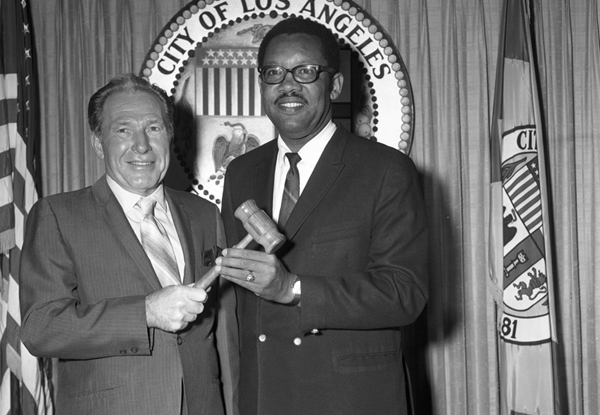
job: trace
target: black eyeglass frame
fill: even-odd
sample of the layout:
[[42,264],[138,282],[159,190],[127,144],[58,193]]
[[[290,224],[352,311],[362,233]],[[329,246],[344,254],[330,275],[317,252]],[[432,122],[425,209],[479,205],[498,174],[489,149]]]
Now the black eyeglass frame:
[[[282,66],[276,65],[267,66],[259,67],[258,71],[260,75],[260,79],[267,84],[274,85],[282,83],[285,79],[288,73],[292,73],[292,77],[297,83],[304,84],[310,84],[316,82],[319,78],[321,73],[324,72],[332,74],[332,75],[336,73],[335,69],[330,67],[314,64],[301,64],[303,65],[298,65],[291,69],[286,68]],[[302,81],[296,78],[296,71],[300,68],[316,68],[317,70],[314,80],[310,81]],[[265,78],[264,70],[273,69],[275,68],[279,68],[285,71],[285,73],[279,82],[268,82]]]

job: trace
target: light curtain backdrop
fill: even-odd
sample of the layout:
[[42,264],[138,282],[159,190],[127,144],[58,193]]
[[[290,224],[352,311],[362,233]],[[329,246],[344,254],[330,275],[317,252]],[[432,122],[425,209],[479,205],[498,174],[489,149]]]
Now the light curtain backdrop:
[[[494,304],[488,290],[486,261],[489,170],[488,138],[494,92],[501,0],[354,0],[384,26],[396,44],[408,68],[414,94],[415,110],[415,133],[411,156],[421,172],[431,228],[431,263],[430,302],[416,325],[407,332],[407,346],[418,414],[479,415],[498,414],[497,354]],[[557,309],[560,348],[558,366],[565,404],[562,414],[600,414],[600,300],[600,285],[595,281],[599,273],[600,241],[600,143],[600,14],[596,0],[534,0],[541,90],[547,127],[547,153],[555,242]],[[188,0],[35,0],[31,2],[39,63],[42,106],[42,162],[43,196],[73,190],[92,184],[103,172],[103,166],[91,149],[85,111],[90,94],[119,72],[139,72],[145,56],[160,31]]]

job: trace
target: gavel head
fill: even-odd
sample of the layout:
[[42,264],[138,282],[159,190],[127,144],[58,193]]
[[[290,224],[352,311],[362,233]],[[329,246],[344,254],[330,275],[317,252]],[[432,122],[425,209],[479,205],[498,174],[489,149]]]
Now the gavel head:
[[244,227],[254,240],[260,244],[265,248],[265,252],[271,253],[277,250],[285,241],[285,237],[277,230],[277,226],[269,216],[262,210],[258,208],[255,201],[250,199],[240,205],[236,210],[234,214],[242,223]]

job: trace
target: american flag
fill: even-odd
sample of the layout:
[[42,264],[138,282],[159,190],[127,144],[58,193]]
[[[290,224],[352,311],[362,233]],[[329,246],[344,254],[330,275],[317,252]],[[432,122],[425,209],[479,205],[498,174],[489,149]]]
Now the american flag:
[[20,340],[19,273],[19,262],[27,213],[38,197],[36,186],[36,140],[40,138],[36,72],[31,17],[27,0],[1,0],[0,6],[0,203],[0,415],[35,414],[53,414],[49,380],[49,362],[31,356]]
[[263,115],[257,79],[258,73],[256,68],[258,48],[240,47],[203,47],[197,49],[196,62],[196,115],[257,116]]

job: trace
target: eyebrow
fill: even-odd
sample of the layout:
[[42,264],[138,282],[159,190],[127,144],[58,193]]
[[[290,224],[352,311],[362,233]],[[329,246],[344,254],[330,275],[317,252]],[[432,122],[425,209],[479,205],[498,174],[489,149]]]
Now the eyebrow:
[[[139,120],[135,117],[127,115],[123,115],[116,119],[111,122],[111,125],[128,124],[135,123]],[[151,117],[142,118],[141,122],[154,123],[165,123],[165,120],[161,117],[158,116],[156,117],[153,116]]]

